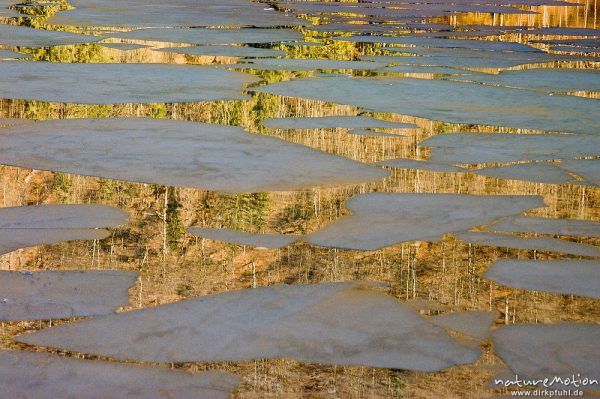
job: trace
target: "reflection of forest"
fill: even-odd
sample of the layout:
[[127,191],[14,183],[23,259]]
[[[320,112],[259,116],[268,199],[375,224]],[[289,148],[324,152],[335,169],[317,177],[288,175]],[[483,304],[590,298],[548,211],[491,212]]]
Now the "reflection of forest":
[[[480,278],[494,259],[557,259],[556,253],[519,250],[467,244],[450,235],[435,243],[422,242],[399,244],[372,253],[319,248],[301,242],[279,250],[260,250],[203,239],[185,232],[186,226],[225,227],[252,232],[272,232],[301,234],[312,232],[347,213],[343,202],[355,194],[374,191],[478,194],[496,195],[501,194],[542,195],[547,207],[529,213],[539,216],[600,220],[600,188],[580,185],[555,185],[491,178],[470,173],[442,173],[392,168],[390,177],[380,182],[332,189],[316,189],[298,192],[221,195],[200,190],[131,183],[3,166],[0,196],[3,207],[44,203],[97,203],[114,205],[131,213],[130,222],[102,241],[66,243],[17,251],[2,257],[2,269],[117,269],[142,271],[140,281],[132,291],[133,307],[146,307],[211,293],[276,284],[313,283],[356,279],[388,282],[392,294],[404,300],[423,299],[439,302],[451,309],[499,311],[498,323],[573,321],[599,322],[600,314],[594,299],[508,288]],[[251,133],[267,134],[363,162],[374,162],[397,157],[427,159],[427,149],[417,147],[417,143],[433,135],[448,132],[491,132],[529,133],[533,131],[472,125],[454,125],[411,117],[372,113],[374,117],[419,125],[405,138],[367,137],[348,134],[349,129],[271,130],[260,125],[267,118],[358,114],[356,108],[318,101],[254,93],[251,100],[177,104],[75,105],[17,100],[0,100],[0,117],[39,119],[143,116],[244,126]],[[431,374],[394,370],[310,365],[288,360],[274,360],[212,364],[177,364],[173,367],[192,370],[217,369],[232,371],[244,377],[236,396],[240,398],[299,397],[381,398],[388,397],[487,397],[494,393],[485,387],[498,361],[487,344],[478,363]],[[94,44],[23,50],[39,61],[214,64],[236,62],[236,58],[195,56],[163,53],[144,48],[133,51],[120,51]],[[574,7],[533,7],[540,15],[510,15],[470,14],[434,19],[430,22],[459,25],[495,25],[597,27],[595,1],[586,0],[585,5]],[[322,58],[349,59],[382,53],[379,45],[332,41],[325,47],[291,46],[278,45],[272,48],[285,49],[289,58]],[[1,347],[15,346],[9,338],[25,330],[47,326],[44,322],[1,323]],[[267,83],[312,75],[308,72],[264,71],[256,74]],[[592,66],[586,61],[552,63],[560,67]],[[526,42],[525,36],[507,33],[502,40]],[[578,239],[577,241],[600,246],[600,239]],[[302,29],[308,41],[317,33]],[[354,76],[368,76],[372,72],[356,71]]]

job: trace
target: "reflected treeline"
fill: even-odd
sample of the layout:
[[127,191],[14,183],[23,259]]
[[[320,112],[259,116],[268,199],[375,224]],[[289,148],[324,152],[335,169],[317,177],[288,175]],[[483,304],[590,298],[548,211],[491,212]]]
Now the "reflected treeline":
[[[257,249],[204,239],[186,232],[186,227],[224,227],[248,232],[311,233],[349,213],[343,203],[354,195],[373,191],[494,195],[509,194],[542,196],[547,208],[531,211],[531,215],[559,218],[600,219],[600,188],[573,184],[556,185],[494,178],[468,173],[448,173],[391,168],[389,177],[379,182],[330,189],[227,195],[195,189],[169,187],[2,166],[0,200],[3,207],[47,203],[96,203],[113,205],[131,213],[130,221],[101,241],[63,243],[45,247],[19,250],[1,257],[2,269],[112,269],[141,271],[140,283],[133,289],[134,307],[148,307],[192,297],[231,290],[278,284],[301,284],[360,279],[387,283],[392,294],[403,300],[432,300],[454,310],[495,310],[499,313],[498,323],[574,321],[597,322],[600,316],[596,300],[511,288],[480,278],[489,265],[497,259],[552,259],[560,257],[555,253],[467,244],[448,233],[441,241],[405,243],[369,252],[321,248],[301,242],[282,249]],[[99,105],[70,104],[0,99],[0,118],[51,119],[129,117],[148,117],[242,126],[252,134],[265,134],[369,164],[396,157],[426,159],[430,153],[417,143],[439,133],[462,132],[535,133],[531,130],[443,123],[420,118],[365,111],[352,106],[254,92],[249,100],[198,103]],[[175,368],[196,371],[216,369],[230,371],[242,376],[243,382],[236,394],[238,398],[293,397],[393,398],[422,396],[425,389],[443,395],[483,397],[491,395],[486,385],[492,367],[501,364],[486,343],[481,360],[473,365],[458,367],[436,374],[358,367],[342,367],[311,365],[289,360],[173,364]],[[236,63],[237,57],[194,56],[153,51],[166,43],[142,42],[155,47],[126,51],[115,50],[97,43],[34,49],[18,49],[38,61],[80,63],[167,63],[209,65]],[[433,18],[429,22],[456,25],[597,27],[595,2],[586,1],[585,5],[570,7],[531,7],[537,15],[460,14],[456,17]],[[403,137],[368,137],[354,135],[344,128],[290,130],[265,128],[262,124],[268,118],[359,115],[418,125]],[[280,44],[264,47],[285,50],[288,58],[319,58],[357,61],[361,56],[384,55],[383,45],[330,40],[331,35],[300,28],[307,41],[318,42],[324,46],[295,46]],[[3,323],[0,329],[0,348],[16,347],[10,338],[26,330],[44,327],[49,323]],[[247,71],[261,78],[260,84],[274,83],[301,77],[315,76],[318,72],[268,71]],[[57,5],[28,8],[28,13],[39,17],[19,23],[42,28],[45,18],[67,5],[63,2]],[[598,67],[589,61],[562,61],[544,65],[573,68]],[[499,39],[525,43],[533,38],[508,32]],[[340,71],[353,76],[378,76],[373,71]],[[583,238],[576,241],[600,246],[600,239]],[[408,75],[428,79],[438,78],[437,74]],[[576,93],[584,97],[597,98],[595,93]],[[440,311],[423,309],[422,314],[433,315]],[[467,377],[472,382],[468,388],[463,385]]]

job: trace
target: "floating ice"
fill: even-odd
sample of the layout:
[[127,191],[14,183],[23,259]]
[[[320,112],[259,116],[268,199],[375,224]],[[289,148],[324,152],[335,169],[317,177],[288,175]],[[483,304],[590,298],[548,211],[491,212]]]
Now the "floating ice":
[[554,51],[563,52],[572,52],[588,54],[595,53],[600,53],[600,49],[591,48],[587,47],[583,47],[564,45],[555,45],[557,46],[552,46],[551,45],[550,50]]
[[288,42],[285,42],[279,43],[288,46],[302,46],[315,47],[319,47],[324,46],[320,43],[316,42],[296,41],[292,41]]
[[549,96],[545,93],[511,88],[485,86],[481,84],[422,79],[402,78],[361,78],[341,77],[339,78],[311,78],[297,79],[251,89],[254,91],[296,97],[320,100],[366,108],[373,111],[393,113],[416,116],[433,120],[463,124],[477,124],[554,131],[592,134],[600,130],[600,120],[597,116],[598,100],[564,95]]
[[386,47],[385,50],[398,53],[398,56],[365,56],[360,58],[366,60],[384,62],[407,65],[428,66],[441,66],[459,68],[478,68],[489,69],[508,68],[521,65],[559,61],[584,60],[585,57],[532,52],[514,52],[492,51],[484,51],[472,49],[454,48],[434,48],[412,47]]
[[0,17],[19,17],[23,15],[21,14],[15,10],[7,8],[13,5],[18,3],[18,0],[0,0]]
[[0,44],[9,46],[30,47],[34,48],[85,43],[90,43],[100,41],[101,37],[89,35],[83,35],[66,32],[32,28],[23,26],[0,24]]
[[389,121],[382,120],[364,116],[324,116],[322,117],[271,118],[263,122],[264,126],[273,129],[315,129],[338,128],[381,128],[404,129],[410,129],[418,127],[413,124]]
[[301,239],[301,236],[278,234],[272,234],[250,233],[223,228],[188,228],[189,232],[198,236],[209,239],[242,245],[251,246],[261,248],[280,248],[291,244]]
[[0,59],[22,59],[31,58],[31,56],[27,54],[24,54],[5,49],[0,49]]
[[564,169],[573,173],[584,179],[588,182],[596,186],[600,186],[600,159],[591,159],[589,160],[566,160],[560,163],[559,166]]
[[274,286],[230,292],[196,298],[166,305],[58,326],[18,337],[19,342],[107,356],[117,359],[132,359],[155,362],[232,361],[263,358],[290,358],[302,361],[329,364],[355,365],[428,371],[435,371],[455,365],[473,362],[479,355],[479,349],[459,345],[442,328],[429,323],[422,317],[400,304],[396,299],[377,290],[371,285],[352,282],[310,285]]
[[388,167],[404,169],[412,169],[429,171],[440,172],[468,172],[465,169],[455,166],[447,164],[418,160],[403,158],[397,158],[382,161],[374,163],[374,165],[386,166]]
[[452,37],[450,38],[463,37],[478,37],[485,38],[483,37],[501,36],[504,32],[500,30],[495,31],[491,30],[477,31],[453,30],[454,31],[430,32],[412,34],[411,37],[418,38],[445,38]]
[[582,260],[499,260],[491,265],[482,277],[500,284],[512,287],[540,291],[544,291],[562,294],[579,295],[594,298],[600,298],[600,261]]
[[179,54],[205,56],[218,56],[241,57],[273,57],[286,55],[284,51],[262,48],[246,47],[227,45],[205,45],[203,46],[184,47],[162,48],[155,50],[156,51]]
[[438,240],[445,233],[462,231],[494,220],[502,216],[515,215],[532,208],[543,206],[542,198],[535,196],[482,196],[443,194],[386,193],[369,193],[355,196],[346,202],[346,207],[353,215],[343,217],[320,230],[307,236],[306,240],[314,245],[359,250],[375,250],[391,245],[403,242],[420,240],[427,241]]
[[389,33],[401,31],[407,29],[407,27],[403,25],[393,24],[366,24],[344,23],[331,23],[319,25],[309,27],[310,30],[321,32],[341,32],[364,33]]
[[287,26],[303,24],[302,20],[287,16],[282,13],[264,10],[264,4],[243,0],[223,0],[216,2],[209,0],[171,0],[167,1],[157,0],[69,0],[69,4],[75,9],[58,12],[47,21],[51,24],[58,25],[121,27],[156,27],[189,26]]
[[104,47],[105,47],[122,51],[131,51],[150,47],[146,45],[145,45],[129,43],[110,43],[106,42],[108,43],[100,43],[98,44]]
[[387,176],[387,172],[353,161],[269,136],[247,133],[239,127],[149,118],[111,118],[107,119],[74,119],[45,121],[26,125],[3,128],[0,137],[0,163],[15,166],[110,178],[128,181],[198,188],[228,192],[286,191],[319,186],[334,186],[379,180]]
[[367,4],[363,3],[304,1],[296,1],[292,2],[278,2],[278,6],[288,10],[292,10],[298,14],[308,14],[314,17],[319,17],[329,19],[340,13],[372,17],[368,21],[375,19],[390,22],[412,21],[426,18],[448,16],[454,16],[458,13],[465,12],[512,14],[536,14],[536,12],[512,7],[485,4],[447,3],[422,3],[412,2],[409,6],[399,3],[393,4],[400,7],[391,8],[388,4]]
[[583,156],[600,156],[600,137],[588,135],[527,134],[473,133],[439,134],[423,141],[418,145],[432,148],[430,161],[453,164],[472,164],[514,162],[532,160],[553,160]]
[[498,316],[497,312],[477,311],[466,311],[462,312],[456,312],[448,313],[428,318],[429,321],[436,325],[456,331],[479,340],[484,340],[489,337],[491,327]]
[[[567,378],[571,380],[579,375],[581,379],[596,380],[593,384],[588,384],[582,389],[600,389],[600,371],[600,347],[597,340],[600,335],[600,325],[583,323],[559,323],[555,324],[537,324],[533,325],[521,324],[506,326],[494,332],[493,339],[495,351],[510,368],[515,373],[521,378],[542,379],[548,378],[550,382],[556,377]],[[568,385],[572,390],[574,385]],[[559,383],[553,386],[558,387]]]
[[111,33],[109,37],[133,40],[140,40],[157,42],[184,43],[202,45],[252,44],[257,43],[276,43],[284,41],[302,40],[303,36],[294,30],[288,29],[263,29],[253,28],[231,29],[224,29],[215,28],[211,29],[201,28],[177,28],[173,29],[163,28],[157,28],[155,29],[143,29],[126,32],[119,32]]
[[96,316],[110,314],[118,308],[129,304],[129,290],[138,277],[138,272],[109,271],[105,270],[83,271],[76,271],[45,271],[35,272],[9,271],[0,271],[0,295],[4,298],[0,302],[0,321],[11,321],[66,318],[84,316]]
[[501,220],[488,226],[491,230],[514,232],[519,232],[536,233],[569,236],[600,237],[600,222],[594,221],[570,219],[560,219],[536,217],[522,217],[506,218]]
[[[61,204],[57,205],[39,205],[16,207],[10,207],[0,208],[0,229],[64,229],[68,228],[77,229],[81,229],[103,227],[110,227],[125,223],[128,217],[127,213],[111,206],[99,205],[82,205]],[[3,129],[2,134],[6,133]]]
[[162,368],[124,364],[95,360],[82,360],[45,353],[18,351],[0,351],[0,396],[7,398],[16,398],[20,397],[32,399],[52,398],[75,399],[79,398],[96,399],[114,398],[135,399],[186,398],[205,399],[229,399],[231,391],[238,385],[239,379],[231,374],[216,371],[191,373]]
[[125,223],[128,217],[127,213],[112,207],[97,205],[43,205],[39,206],[29,206],[0,208],[0,254],[8,253],[21,248],[72,240],[95,239],[104,239],[110,232],[97,227],[110,227]]
[[478,232],[468,232],[464,233],[456,233],[457,237],[463,241],[483,245],[540,251],[561,253],[582,256],[600,257],[600,249],[594,246],[553,238],[542,237],[526,238],[516,236],[508,234],[502,234]]
[[533,41],[533,43],[540,43],[556,45],[564,45],[579,46],[591,48],[596,48],[600,49],[600,38],[586,38],[584,39],[567,39],[545,40]]
[[519,52],[543,52],[534,47],[520,43],[482,40],[466,40],[442,39],[419,37],[395,36],[351,36],[339,38],[337,40],[365,43],[378,43],[399,44],[412,45],[424,47],[445,48],[456,48],[477,50],[486,51]]
[[0,118],[0,127],[6,126],[17,125],[28,123],[32,123],[32,120],[16,118]]
[[573,177],[557,166],[550,163],[526,163],[506,166],[483,168],[484,169],[471,170],[471,172],[486,176],[504,179],[521,180],[553,184],[560,184],[574,180]]
[[549,35],[556,36],[554,35],[575,36],[600,36],[600,29],[585,28],[563,27],[546,27],[544,28],[538,28],[529,30],[525,30],[521,33],[525,34],[534,35]]
[[429,300],[421,299],[410,299],[402,302],[402,304],[418,312],[445,312],[451,309],[449,306],[441,303]]
[[[398,66],[391,66],[383,68],[377,70],[377,72],[382,73],[399,73],[422,74],[454,75],[467,76],[477,73],[469,71],[457,69],[449,67],[439,66],[441,67],[429,66],[396,65]],[[395,56],[396,60],[391,60],[390,62],[396,61],[402,64],[402,57],[396,57]]]
[[316,59],[285,59],[287,58],[275,59],[266,58],[264,59],[258,59],[239,64],[229,65],[224,65],[228,68],[240,68],[264,70],[284,70],[299,71],[322,70],[372,70],[384,67],[387,64],[369,61],[348,61],[338,60]]
[[48,229],[26,228],[24,229],[0,229],[0,254],[5,254],[19,249],[41,245],[46,245],[53,244],[65,241],[84,240],[102,240],[110,235],[109,231],[102,229],[77,229],[75,228],[61,229],[62,228]]
[[353,135],[371,137],[388,137],[397,138],[408,137],[405,135],[382,132],[377,131],[368,129],[353,129],[348,132],[348,133]]
[[0,65],[0,98],[20,99],[89,104],[151,103],[155,102],[193,102],[245,99],[248,97],[241,94],[242,86],[256,80],[246,74],[210,67],[161,64],[103,64],[81,63],[61,63],[2,61]]
[[477,74],[476,76],[459,79],[498,85],[508,87],[515,87],[533,90],[538,90],[546,92],[600,91],[600,71],[591,69],[575,69],[537,68],[532,69],[504,71],[496,75]]

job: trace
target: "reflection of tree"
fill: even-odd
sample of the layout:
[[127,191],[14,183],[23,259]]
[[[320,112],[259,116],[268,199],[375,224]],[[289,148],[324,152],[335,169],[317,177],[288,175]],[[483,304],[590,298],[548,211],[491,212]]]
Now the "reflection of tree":
[[72,9],[74,8],[65,0],[44,0],[40,1],[36,0],[26,0],[13,6],[13,8],[21,13],[31,17],[36,17],[28,20],[29,26],[38,26],[44,22],[48,18],[55,14],[57,12]]
[[[377,184],[297,193],[264,193],[225,195],[194,189],[165,187],[0,166],[2,187],[0,202],[3,206],[56,202],[113,204],[131,213],[131,221],[94,247],[92,242],[73,242],[26,250],[8,255],[3,266],[27,268],[42,267],[70,268],[94,266],[133,270],[141,267],[143,287],[136,290],[136,305],[146,306],[227,290],[282,283],[311,283],[357,279],[384,281],[396,297],[430,299],[458,309],[495,309],[501,312],[500,322],[598,321],[598,307],[594,300],[508,288],[479,278],[493,260],[505,258],[555,258],[557,254],[465,244],[450,235],[435,243],[406,243],[371,252],[347,251],[313,247],[302,242],[280,250],[254,250],[185,234],[185,226],[223,227],[252,232],[310,233],[345,214],[344,200],[361,191],[427,192],[477,194],[522,194],[543,195],[548,207],[535,213],[541,216],[599,219],[600,192],[597,188],[494,179],[472,174],[439,173],[398,169],[391,170],[391,177]],[[260,124],[269,117],[311,117],[327,115],[354,115],[365,110],[313,100],[288,98],[260,93],[245,101],[177,104],[79,105],[28,101],[0,100],[0,117],[40,119],[140,116],[239,125],[254,133],[267,134],[369,163],[395,157],[426,158],[426,149],[417,150],[416,143],[434,134],[463,131],[493,131],[528,133],[510,129],[455,125],[388,114],[369,114],[382,119],[417,123],[421,129],[406,139],[367,138],[349,135],[347,129],[324,129],[296,131],[270,130]],[[242,387],[240,397],[326,397],[333,391],[337,397],[358,398],[421,397],[426,386],[432,397],[463,397],[466,380],[470,397],[483,397],[486,377],[482,370],[469,366],[432,375],[358,367],[329,367],[282,360],[214,364],[208,367],[235,371],[247,382]],[[120,52],[93,43],[47,49],[24,50],[39,60],[59,62],[162,62],[199,64],[233,62],[225,57],[188,57],[150,51]],[[380,55],[380,46],[332,40],[324,47],[278,45],[292,58],[356,59],[359,55]],[[575,21],[585,7],[549,7],[539,16],[504,16],[503,25],[528,25],[548,14],[553,22],[563,13],[569,26],[584,25],[583,17]],[[262,71],[254,73],[268,83],[310,76],[310,72]],[[32,326],[28,324],[6,324],[0,331],[0,347],[12,346],[11,337]],[[501,24],[491,14],[471,14],[457,17],[461,24]],[[484,362],[495,363],[487,344],[484,348]],[[195,371],[199,365],[188,364],[174,367]],[[319,33],[304,30],[309,41]],[[32,21],[32,26],[44,26],[42,18]],[[582,242],[598,244],[599,240],[583,238]],[[75,28],[51,27],[75,32]],[[165,241],[168,254],[162,252]]]
[[98,63],[113,61],[105,56],[108,55],[102,51],[105,49],[94,43],[90,43],[88,44],[83,44],[63,46],[57,46],[41,48],[29,49],[22,51],[25,53],[30,54],[35,61],[60,62]]
[[181,205],[177,196],[177,189],[166,187],[167,192],[165,194],[168,198],[166,213],[167,233],[167,238],[170,249],[174,251],[180,246],[180,242],[185,230],[181,219],[180,212]]
[[54,173],[50,188],[55,193],[56,199],[58,203],[65,203],[70,202],[66,200],[68,200],[70,192],[72,189],[73,185],[71,180],[71,176],[63,173]]
[[240,230],[249,230],[260,231],[265,225],[266,213],[268,209],[268,202],[269,198],[267,193],[254,193],[252,194],[226,195],[219,195],[214,204],[217,219],[225,227]]

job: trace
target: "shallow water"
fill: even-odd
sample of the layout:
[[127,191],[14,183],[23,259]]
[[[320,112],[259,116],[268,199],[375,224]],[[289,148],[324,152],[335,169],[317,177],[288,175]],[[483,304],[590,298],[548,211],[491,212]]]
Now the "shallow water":
[[[0,333],[0,361],[0,395],[24,394],[87,397],[109,378],[115,396],[145,397],[162,388],[172,396],[255,398],[341,397],[346,398],[449,397],[493,397],[517,390],[489,386],[491,374],[508,366],[508,373],[539,378],[567,372],[600,379],[593,337],[599,320],[597,280],[600,212],[599,23],[596,2],[570,3],[552,0],[428,1],[306,2],[83,0],[22,5],[0,0],[0,233],[1,266],[0,297],[4,320]],[[14,374],[15,366],[51,391],[40,392]],[[26,282],[43,274],[63,276],[60,285]],[[68,351],[65,358],[46,350],[46,346]],[[113,313],[119,314],[85,320],[73,317]],[[148,382],[124,390],[131,380]],[[17,391],[1,391],[8,380]],[[124,358],[148,365],[122,364]],[[382,282],[372,286],[349,281]],[[108,272],[113,280],[96,277]]]

